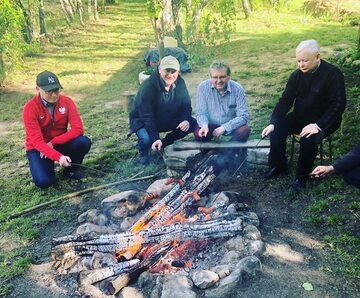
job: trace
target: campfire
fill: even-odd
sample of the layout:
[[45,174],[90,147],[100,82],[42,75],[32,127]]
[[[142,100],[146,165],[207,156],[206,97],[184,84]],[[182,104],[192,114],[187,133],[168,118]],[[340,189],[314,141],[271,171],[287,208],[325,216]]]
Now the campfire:
[[[189,291],[196,286],[193,298],[197,291],[207,291],[207,296],[218,295],[226,288],[229,292],[229,282],[233,282],[236,275],[238,283],[246,274],[254,274],[260,270],[261,264],[256,255],[262,253],[264,246],[256,227],[259,223],[257,215],[245,210],[245,205],[237,200],[236,194],[220,192],[212,193],[209,186],[223,168],[223,156],[215,154],[206,154],[180,179],[163,179],[155,181],[145,192],[130,190],[108,197],[102,201],[102,211],[90,210],[78,218],[83,223],[78,229],[76,234],[52,239],[53,268],[62,281],[68,277],[76,280],[80,293],[96,297],[113,297],[121,291],[123,296],[126,289],[148,274],[155,276],[172,275],[179,279],[189,278]],[[153,285],[146,289],[138,289],[144,293],[149,292]]]

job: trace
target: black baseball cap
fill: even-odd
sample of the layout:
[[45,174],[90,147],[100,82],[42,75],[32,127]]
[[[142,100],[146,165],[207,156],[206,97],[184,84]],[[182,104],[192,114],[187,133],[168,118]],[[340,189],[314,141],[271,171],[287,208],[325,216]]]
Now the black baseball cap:
[[45,91],[50,91],[56,89],[63,89],[63,88],[60,83],[58,77],[53,73],[49,71],[43,71],[37,75],[36,81],[36,85]]

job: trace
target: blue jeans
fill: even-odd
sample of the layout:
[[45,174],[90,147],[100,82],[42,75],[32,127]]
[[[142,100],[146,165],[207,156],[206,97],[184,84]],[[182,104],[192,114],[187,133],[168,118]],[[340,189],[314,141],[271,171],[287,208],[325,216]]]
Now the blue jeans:
[[[26,152],[29,161],[30,171],[35,185],[41,188],[46,188],[54,184],[55,182],[54,161],[48,158],[40,158],[40,152],[35,149],[33,149]],[[91,142],[89,138],[85,136],[80,136],[75,139],[65,144],[61,145],[55,146],[55,149],[64,155],[69,156],[74,164],[81,164],[85,155],[89,152],[91,146]],[[63,170],[70,172],[75,172],[79,171],[79,165],[71,165],[71,166]]]

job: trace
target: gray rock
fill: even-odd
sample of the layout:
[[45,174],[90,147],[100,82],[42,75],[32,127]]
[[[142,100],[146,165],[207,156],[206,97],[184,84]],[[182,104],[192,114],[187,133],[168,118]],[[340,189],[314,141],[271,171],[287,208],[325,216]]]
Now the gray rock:
[[259,240],[252,240],[248,242],[247,250],[250,256],[251,255],[261,255],[265,250],[265,244],[263,241]]
[[249,256],[240,260],[236,266],[236,268],[240,270],[242,272],[244,272],[249,275],[254,276],[258,274],[261,271],[262,267],[260,260],[255,256]]
[[100,226],[90,223],[86,223],[82,225],[81,225],[77,228],[76,233],[77,235],[82,234],[92,233],[93,232],[97,234],[110,234],[115,233],[119,231],[115,226]]
[[108,218],[103,214],[101,214],[99,210],[95,209],[91,209],[81,214],[78,218],[78,223],[81,224],[87,222],[93,223],[100,226],[109,224],[108,223]]
[[185,276],[175,275],[169,275],[165,277],[162,289],[161,298],[196,298],[196,294],[192,289],[192,282],[189,278]]
[[217,287],[205,290],[205,297],[209,298],[230,297],[236,297],[236,293],[241,285],[243,280],[249,277],[253,277],[261,271],[261,264],[259,259],[254,256],[249,256],[251,257],[246,257],[242,259],[236,264],[235,269],[230,275],[220,280],[220,281]]
[[131,217],[128,217],[124,218],[120,225],[121,232],[122,231],[127,231],[132,227],[139,217],[140,216],[135,216]]
[[220,264],[227,264],[231,266],[232,264],[236,264],[240,259],[241,258],[239,253],[235,251],[231,250],[231,251],[226,252],[224,256],[220,262]]
[[221,206],[228,205],[230,201],[230,199],[228,195],[224,192],[219,192],[221,193],[211,194],[210,197],[210,201],[207,203],[211,206]]
[[[249,148],[247,151],[247,157],[246,162],[252,165],[257,166],[267,166],[268,164],[268,157],[270,150],[269,148]],[[265,145],[270,146],[270,141],[268,140],[263,140],[258,144],[261,145]],[[257,144],[259,141],[258,139]]]
[[241,270],[237,269],[236,269],[228,276],[220,280],[219,285],[216,287],[205,290],[205,297],[210,298],[234,297],[234,294],[237,290],[242,281]]
[[122,298],[144,298],[144,295],[137,289],[133,287],[125,287],[121,290],[120,294]]
[[220,279],[225,277],[229,275],[230,275],[230,266],[228,265],[220,265],[216,266],[209,269],[214,272],[218,275]]
[[227,241],[224,243],[224,247],[229,251],[231,251],[242,252],[245,248],[244,240],[243,237],[239,236],[238,236],[231,238]]
[[200,288],[203,289],[205,289],[211,287],[219,280],[219,276],[215,272],[208,270],[198,270],[200,271],[195,271],[192,276],[192,279],[195,285]]
[[261,238],[261,234],[259,230],[253,225],[246,225],[243,231],[244,238],[252,240],[260,240]]
[[164,178],[166,179],[159,179],[155,181],[147,188],[146,192],[148,193],[155,194],[159,196],[161,196],[165,194],[171,190],[175,185],[175,183],[166,184],[166,183],[168,180],[168,178]]
[[110,214],[111,217],[115,219],[119,219],[135,215],[139,209],[143,208],[145,202],[144,202],[143,198],[146,193],[144,192],[140,192],[131,190],[129,191],[124,191],[106,198],[101,203],[106,214]]
[[154,287],[155,282],[155,278],[154,275],[146,271],[139,276],[136,283],[139,288],[145,290],[149,292],[151,292],[153,287]]
[[245,212],[241,211],[243,212],[238,212],[238,216],[243,219],[245,225],[251,224],[257,227],[260,223],[259,219],[256,213],[252,212]]

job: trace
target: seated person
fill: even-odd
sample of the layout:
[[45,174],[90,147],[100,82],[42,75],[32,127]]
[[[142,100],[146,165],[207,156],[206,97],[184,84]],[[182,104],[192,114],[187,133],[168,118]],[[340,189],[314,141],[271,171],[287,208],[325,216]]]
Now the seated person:
[[[179,74],[180,65],[177,59],[172,56],[166,56],[161,61],[157,70],[152,73],[150,77],[143,82],[138,91],[134,101],[133,107],[130,113],[130,134],[136,133],[138,140],[136,147],[139,150],[140,156],[139,162],[144,165],[148,165],[150,161],[149,152],[150,147],[154,151],[159,150],[171,144],[176,140],[183,138],[194,130],[196,121],[191,115],[192,110],[190,97],[184,81]],[[164,139],[160,139],[159,132],[169,132]]]
[[340,159],[336,160],[333,165],[325,166],[318,166],[310,173],[316,177],[324,177],[332,173],[342,174],[344,179],[346,183],[356,186],[358,188],[360,188],[360,141],[352,150]]
[[79,169],[85,155],[89,152],[91,145],[90,139],[83,135],[84,131],[82,121],[75,105],[71,98],[60,94],[61,86],[57,76],[54,73],[47,71],[39,73],[36,80],[36,89],[38,94],[25,104],[23,111],[23,121],[26,133],[26,152],[29,163],[30,169],[35,185],[41,188],[47,188],[55,183],[54,161],[58,162],[64,169],[63,173],[66,177],[77,180],[80,180],[83,176]]
[[296,49],[296,56],[298,69],[292,73],[287,83],[285,90],[273,111],[269,125],[262,130],[262,137],[270,136],[269,169],[264,178],[268,179],[276,177],[282,173],[287,173],[286,144],[287,136],[291,134],[298,134],[301,136],[300,143],[300,151],[296,173],[296,177],[292,184],[292,188],[296,191],[304,188],[318,151],[318,145],[323,138],[333,133],[340,125],[346,102],[344,79],[343,75],[339,69],[320,58],[320,48],[318,44],[315,40],[305,40],[300,43]]
[[212,63],[209,71],[210,75],[210,79],[204,81],[198,86],[196,102],[196,111],[197,125],[194,132],[197,141],[209,141],[214,137],[220,137],[221,135],[232,136],[231,140],[245,142],[248,138],[250,133],[250,129],[247,124],[249,120],[249,113],[244,90],[241,85],[230,79],[231,71],[229,65],[223,61],[217,60]]

